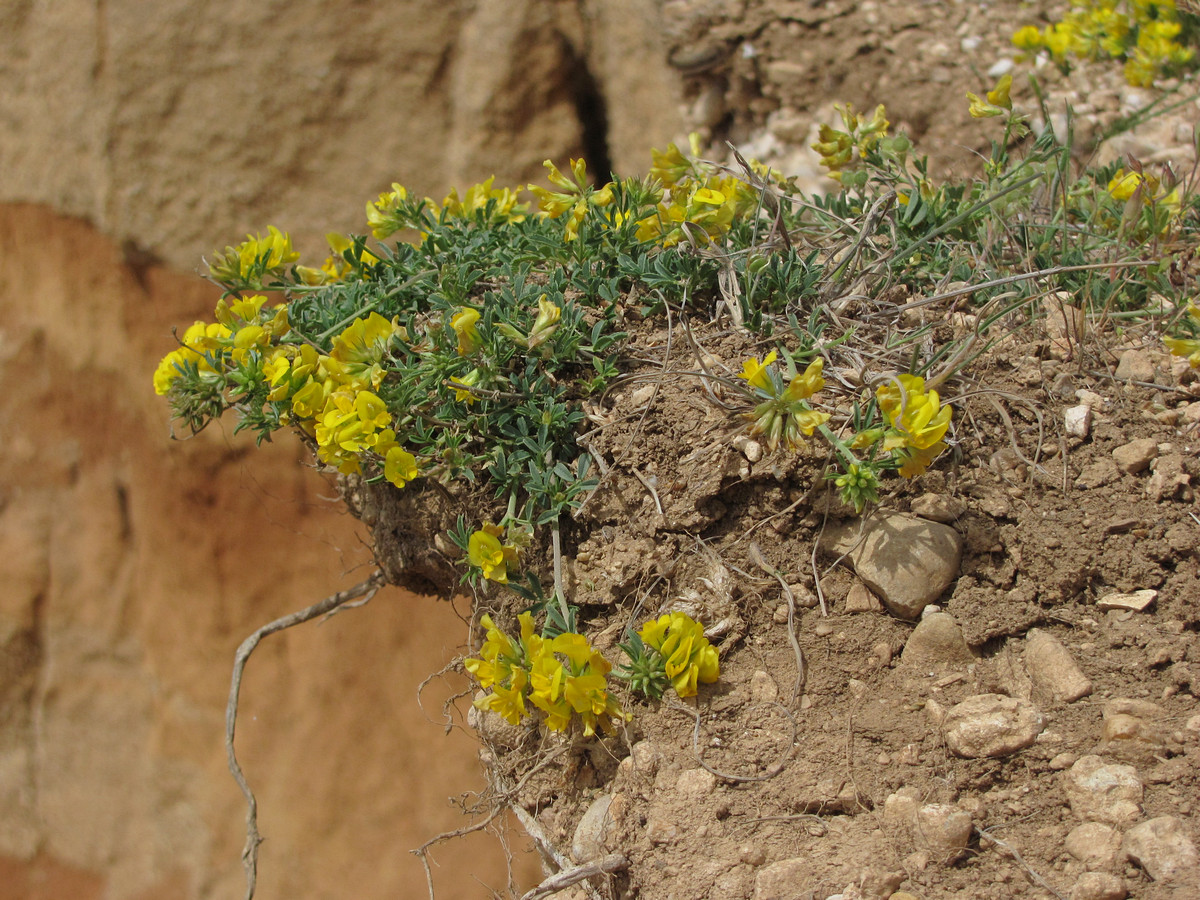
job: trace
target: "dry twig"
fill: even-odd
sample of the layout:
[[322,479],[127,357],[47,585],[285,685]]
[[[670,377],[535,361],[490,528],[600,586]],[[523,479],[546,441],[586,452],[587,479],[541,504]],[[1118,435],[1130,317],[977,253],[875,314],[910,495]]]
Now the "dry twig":
[[234,744],[240,689],[244,670],[249,658],[261,640],[268,635],[279,632],[321,616],[332,614],[338,608],[364,596],[368,601],[387,581],[382,571],[376,571],[368,579],[344,591],[335,593],[313,605],[275,620],[257,630],[242,642],[236,653],[226,714],[226,735],[225,742],[229,768],[247,803],[247,837],[242,856],[247,881],[246,900],[252,900],[256,886],[258,849],[263,839],[257,830],[257,802],[237,759]]

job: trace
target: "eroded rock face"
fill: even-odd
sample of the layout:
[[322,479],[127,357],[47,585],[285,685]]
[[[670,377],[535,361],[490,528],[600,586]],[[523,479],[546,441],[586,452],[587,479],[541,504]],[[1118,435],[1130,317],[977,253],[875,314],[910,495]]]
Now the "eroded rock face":
[[[0,208],[0,380],[0,422],[6,451],[0,455],[0,802],[0,868],[6,885],[59,884],[58,897],[239,896],[244,890],[239,854],[244,838],[244,805],[224,763],[223,720],[233,654],[243,637],[267,622],[362,580],[371,571],[369,555],[329,484],[301,464],[304,450],[288,434],[263,447],[215,426],[189,442],[169,441],[166,409],[149,378],[173,326],[211,313],[216,294],[198,279],[151,268],[139,282],[112,243],[81,223],[34,208]],[[355,860],[391,855],[397,839],[412,847],[462,821],[445,796],[481,784],[473,741],[446,737],[417,706],[416,685],[455,653],[461,627],[449,604],[387,588],[367,607],[265,639],[247,667],[237,737],[243,764],[260,802],[262,845],[260,896],[404,893],[424,879],[419,861],[356,868]],[[446,847],[441,858],[446,870],[486,867],[491,845]],[[387,824],[360,835],[363,818]],[[501,880],[504,865],[496,854],[491,868]],[[438,879],[453,896],[452,875]]]
[[645,170],[652,145],[662,147],[681,133],[678,77],[668,65],[653,0],[551,4],[535,0],[494,0],[370,5],[348,15],[311,2],[285,5],[220,0],[200,12],[185,0],[165,0],[152,7],[65,0],[51,4],[7,4],[0,14],[0,68],[7,88],[0,104],[7,125],[0,133],[0,201],[37,202],[92,221],[108,234],[190,271],[202,255],[270,222],[293,232],[302,251],[325,254],[324,232],[363,229],[362,204],[395,181],[440,198],[452,184],[463,187],[494,174],[500,184],[542,179],[542,159],[586,155],[594,171],[613,163],[621,172]]

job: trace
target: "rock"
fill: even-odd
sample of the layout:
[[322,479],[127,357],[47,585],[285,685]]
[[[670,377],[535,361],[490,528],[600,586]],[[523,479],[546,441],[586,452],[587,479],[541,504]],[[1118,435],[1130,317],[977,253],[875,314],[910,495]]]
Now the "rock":
[[1081,489],[1091,489],[1106,485],[1118,479],[1121,473],[1116,463],[1110,459],[1101,458],[1085,465],[1081,470],[1074,482],[1074,486]]
[[1098,755],[1089,755],[1080,758],[1070,769],[1063,773],[1065,790],[1073,813],[1081,820],[1100,822],[1115,825],[1128,825],[1140,817],[1144,788],[1135,768],[1129,765],[1107,763]]
[[652,844],[658,845],[671,843],[677,840],[680,834],[679,828],[673,818],[661,816],[650,816],[647,822],[645,832],[645,837]]
[[902,870],[886,870],[874,868],[869,868],[856,879],[856,883],[860,885],[863,896],[872,900],[888,900],[895,897],[899,887],[907,877],[907,873]]
[[1156,365],[1150,354],[1143,350],[1131,349],[1126,351],[1121,355],[1116,369],[1115,376],[1118,380],[1126,381],[1153,382],[1156,374]]
[[1050,700],[1072,702],[1090,694],[1092,690],[1092,683],[1081,671],[1067,648],[1053,636],[1040,629],[1033,629],[1027,634],[1024,661],[1034,684],[1037,699],[1042,703]]
[[676,787],[679,793],[688,796],[700,796],[712,793],[716,785],[716,777],[706,769],[696,768],[683,771],[678,777]]
[[1158,455],[1158,443],[1153,437],[1135,440],[1114,449],[1111,454],[1121,471],[1130,474],[1136,474],[1146,470]]
[[793,900],[804,895],[804,889],[814,871],[811,860],[807,858],[792,858],[773,863],[760,869],[755,878],[754,900]]
[[954,521],[963,515],[967,509],[966,503],[951,495],[927,493],[916,498],[912,501],[910,509],[913,515],[926,519],[947,524]]
[[827,530],[821,540],[822,549],[835,557],[846,553],[855,572],[893,614],[906,619],[916,619],[924,607],[938,598],[958,575],[962,550],[962,538],[955,530],[943,524],[896,514],[877,513],[864,522],[862,540],[858,541],[860,523],[851,523]]
[[758,867],[764,864],[766,860],[766,854],[764,849],[761,844],[752,843],[748,843],[740,846],[738,850],[738,857],[739,861],[747,865]]
[[1097,822],[1086,822],[1075,827],[1067,836],[1065,843],[1066,851],[1082,863],[1084,867],[1090,870],[1111,870],[1123,862],[1124,857],[1121,851],[1122,837],[1121,832],[1109,825]]
[[1028,701],[997,694],[981,694],[969,698],[947,710],[942,725],[948,748],[956,755],[966,758],[977,758],[1005,756],[1031,745],[1044,727],[1044,720],[1040,712]]
[[778,688],[771,676],[766,671],[758,670],[753,673],[750,680],[750,697],[752,702],[759,704],[772,703],[778,698]]
[[1078,878],[1069,895],[1069,900],[1124,900],[1128,895],[1124,880],[1118,876],[1107,873],[1097,872],[1086,872]]
[[1179,880],[1190,874],[1194,879],[1199,874],[1200,858],[1195,845],[1186,833],[1183,822],[1174,816],[1160,816],[1138,824],[1127,831],[1122,844],[1123,850],[1155,880],[1169,882]]
[[650,740],[642,740],[632,746],[629,758],[632,764],[633,770],[640,776],[648,778],[654,778],[663,759],[663,754],[659,747]]
[[971,817],[968,813],[950,804],[927,804],[918,810],[916,820],[918,838],[935,859],[944,864],[955,861],[965,853],[972,831]]
[[1178,454],[1167,454],[1155,460],[1151,477],[1147,480],[1146,489],[1147,496],[1159,503],[1164,500],[1189,500],[1193,492],[1190,486],[1191,475],[1187,470],[1183,457]]
[[1165,746],[1165,736],[1158,727],[1140,716],[1110,709],[1106,703],[1103,720],[1101,748],[1106,754],[1132,760],[1143,759],[1147,760],[1162,752]]
[[616,828],[610,811],[613,799],[612,794],[602,794],[594,800],[585,812],[575,831],[571,847],[571,854],[576,862],[583,863],[600,857],[609,852],[607,841]]
[[1151,589],[1144,589],[1129,593],[1116,593],[1107,595],[1097,601],[1097,608],[1101,610],[1124,610],[1143,611],[1156,599],[1158,591]]
[[871,591],[858,580],[851,587],[847,595],[845,603],[845,610],[847,614],[881,611],[882,607],[879,601]]
[[1079,438],[1086,438],[1090,431],[1092,419],[1092,409],[1083,404],[1067,408],[1064,412],[1064,428],[1067,434]]
[[953,616],[943,612],[936,612],[921,619],[906,643],[901,655],[902,662],[926,671],[942,672],[953,669],[962,669],[976,660]]

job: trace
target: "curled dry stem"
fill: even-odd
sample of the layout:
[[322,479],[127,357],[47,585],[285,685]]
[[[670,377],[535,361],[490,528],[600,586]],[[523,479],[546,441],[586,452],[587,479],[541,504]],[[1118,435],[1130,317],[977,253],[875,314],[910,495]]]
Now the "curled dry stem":
[[243,641],[236,652],[226,713],[226,732],[225,743],[229,768],[247,802],[247,836],[242,855],[247,885],[245,899],[252,900],[256,886],[258,849],[263,839],[257,830],[257,801],[237,759],[234,743],[241,682],[246,664],[260,641],[266,636],[332,613],[339,608],[361,597],[369,600],[387,581],[382,571],[377,571],[364,581],[346,590],[335,593],[313,605],[275,620],[257,630]]

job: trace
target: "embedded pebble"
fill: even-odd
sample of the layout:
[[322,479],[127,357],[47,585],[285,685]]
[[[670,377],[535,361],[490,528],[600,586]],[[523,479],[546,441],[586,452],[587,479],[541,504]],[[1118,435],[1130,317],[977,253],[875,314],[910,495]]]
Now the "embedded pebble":
[[1068,435],[1080,438],[1086,438],[1090,431],[1092,419],[1092,408],[1083,404],[1067,408],[1064,412],[1064,428]]
[[907,640],[901,655],[901,661],[923,670],[942,671],[964,668],[975,660],[961,629],[953,617],[945,612],[937,612],[923,617]]
[[1096,872],[1086,872],[1078,878],[1069,895],[1069,900],[1124,900],[1128,895],[1124,880],[1117,876],[1108,873]]
[[1090,694],[1092,690],[1092,683],[1079,668],[1069,650],[1055,637],[1040,629],[1032,629],[1027,633],[1024,660],[1040,701],[1050,700],[1072,702]]
[[1110,870],[1123,861],[1121,852],[1122,836],[1121,832],[1109,825],[1098,822],[1086,822],[1075,827],[1066,837],[1065,848],[1067,852],[1078,860],[1089,870]]
[[1140,817],[1144,788],[1136,769],[1130,765],[1106,763],[1099,755],[1089,755],[1080,758],[1064,775],[1064,786],[1073,813],[1081,820],[1102,822],[1114,825],[1128,825]]
[[936,600],[959,574],[963,541],[957,531],[940,523],[903,515],[880,513],[868,519],[860,542],[858,521],[826,530],[821,540],[822,549],[835,557],[846,553],[855,572],[893,614],[904,619],[916,619],[926,605]]
[[752,702],[761,704],[774,702],[778,696],[778,687],[767,671],[758,670],[753,673],[750,680],[750,695]]
[[802,896],[804,887],[813,873],[812,861],[807,858],[792,858],[773,863],[760,869],[755,878],[754,900],[791,900],[798,896]]
[[646,838],[653,844],[662,844],[671,843],[678,839],[680,832],[678,825],[669,818],[653,817],[647,821],[645,833]]
[[927,804],[918,810],[916,820],[917,837],[939,862],[946,864],[958,859],[966,852],[972,830],[971,815],[957,807],[949,804]]
[[1190,486],[1191,476],[1181,455],[1177,454],[1168,454],[1160,457],[1154,461],[1153,472],[1146,484],[1146,494],[1158,503],[1164,500],[1189,500],[1193,492]]
[[1157,599],[1157,590],[1149,589],[1145,589],[1127,593],[1116,593],[1107,595],[1099,599],[1096,603],[1097,608],[1101,610],[1124,610],[1143,611]]
[[1137,474],[1149,468],[1150,464],[1158,455],[1158,443],[1153,437],[1135,440],[1114,449],[1111,454],[1121,471],[1130,474]]
[[942,523],[949,524],[965,514],[967,507],[963,501],[951,495],[927,493],[916,498],[912,501],[910,509],[913,515],[926,519]]
[[1190,873],[1195,874],[1200,863],[1200,857],[1194,844],[1187,835],[1182,820],[1172,816],[1160,816],[1138,824],[1127,830],[1121,847],[1131,859],[1138,864],[1156,881],[1175,881]]
[[845,612],[849,614],[854,613],[873,612],[882,610],[880,602],[870,590],[857,580],[850,588],[845,601]]
[[753,866],[760,866],[765,862],[766,858],[765,850],[761,844],[749,844],[744,844],[739,847],[738,856],[740,862]]
[[1044,717],[1029,701],[997,694],[981,694],[970,697],[946,711],[942,725],[947,746],[956,755],[966,758],[977,758],[1005,756],[1032,745],[1044,727]]
[[576,862],[583,863],[600,857],[608,852],[607,839],[614,833],[615,825],[610,810],[614,797],[609,794],[602,794],[594,800],[585,812],[576,829],[572,840],[571,853]]
[[1154,361],[1146,351],[1131,349],[1124,352],[1119,359],[1115,374],[1116,379],[1125,381],[1153,382],[1156,374],[1156,366]]
[[712,793],[716,785],[716,777],[710,772],[701,768],[685,770],[678,776],[676,787],[679,793],[692,796],[697,796]]

